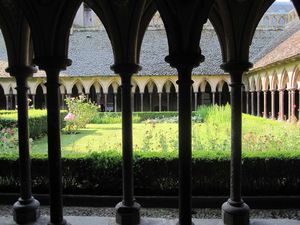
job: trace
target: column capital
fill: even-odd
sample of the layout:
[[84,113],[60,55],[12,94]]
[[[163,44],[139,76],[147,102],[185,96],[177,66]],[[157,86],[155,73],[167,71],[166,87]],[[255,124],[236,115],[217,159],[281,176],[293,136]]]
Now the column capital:
[[231,62],[226,62],[221,65],[221,70],[222,68],[225,72],[234,73],[242,73],[249,70],[253,65],[253,64],[249,62],[229,61]]
[[34,61],[35,64],[38,65],[41,70],[61,70],[65,70],[68,65],[69,67],[72,63],[72,60],[65,58],[61,58],[53,56],[54,57],[45,57],[35,58]]
[[172,53],[165,57],[165,61],[170,64],[170,66],[175,68],[178,69],[182,68],[187,67],[191,69],[199,66],[201,62],[203,62],[205,58],[200,52],[198,53]]
[[37,72],[37,68],[33,66],[27,66],[23,65],[25,66],[12,66],[5,69],[5,71],[11,75],[12,76],[16,77],[16,79],[21,78],[26,78],[30,76],[32,76],[32,74]]
[[141,70],[142,67],[140,65],[132,63],[124,63],[122,64],[115,64],[111,66],[111,69],[116,73],[121,75],[124,74],[132,74],[136,73]]

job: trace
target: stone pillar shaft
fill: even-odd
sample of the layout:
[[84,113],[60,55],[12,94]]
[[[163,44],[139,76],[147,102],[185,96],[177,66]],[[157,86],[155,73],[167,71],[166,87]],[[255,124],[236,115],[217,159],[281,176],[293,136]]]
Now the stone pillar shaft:
[[158,93],[159,99],[159,112],[163,111],[162,110],[162,93]]
[[143,112],[144,108],[143,100],[144,96],[143,93],[140,93],[141,97],[141,112]]
[[249,114],[250,112],[249,99],[249,93],[247,90],[246,95],[246,113]]
[[212,92],[212,105],[215,105],[215,92]]
[[183,66],[178,68],[178,76],[179,78],[177,82],[179,90],[179,155],[179,225],[192,225],[191,210],[192,212],[191,203],[192,192],[191,189],[192,169],[191,165],[192,151],[192,131],[192,123],[191,119],[192,107],[192,100],[191,96],[192,92],[192,84],[193,82],[191,78],[192,68]]
[[260,95],[261,91],[259,89],[257,92],[257,114],[256,115],[260,117],[261,115],[260,100]]
[[169,92],[165,93],[167,94],[167,111],[170,111],[170,93]]
[[251,91],[251,115],[255,115],[254,106],[254,91]]
[[48,118],[47,116],[48,128],[48,150],[49,172],[50,196],[50,225],[63,225],[67,223],[63,218],[62,183],[62,177],[61,154],[61,146],[60,129],[61,131],[60,122],[60,113],[59,108],[60,104],[59,89],[59,75],[60,69],[50,68],[46,68],[47,81],[46,85],[47,89],[47,110]]
[[34,222],[40,216],[39,207],[40,205],[38,201],[33,198],[32,194],[31,183],[32,183],[31,176],[31,162],[30,155],[29,134],[28,111],[28,91],[27,78],[33,74],[36,70],[32,67],[26,66],[24,67],[8,68],[6,71],[16,78],[17,89],[18,115],[18,135],[19,145],[19,163],[20,185],[20,197],[17,202],[13,206],[13,217],[16,223],[22,224]]
[[264,118],[268,118],[268,114],[267,99],[267,92],[269,91],[264,91],[263,93],[264,97],[263,95],[264,99],[264,113],[263,114]]
[[195,98],[194,96],[195,102],[195,112],[197,109],[198,105],[197,100],[198,102],[197,96],[198,98],[198,92],[195,92],[194,94]]
[[275,90],[272,90],[271,93],[271,118],[274,120],[276,116],[275,113]]
[[279,116],[278,120],[283,120],[284,118],[284,90],[279,90]]

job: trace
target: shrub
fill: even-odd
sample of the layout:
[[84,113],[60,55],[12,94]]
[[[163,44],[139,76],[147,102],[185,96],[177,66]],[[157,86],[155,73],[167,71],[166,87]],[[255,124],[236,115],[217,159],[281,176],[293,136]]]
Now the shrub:
[[[46,134],[47,132],[47,111],[45,110],[29,110],[29,121],[28,119],[30,137],[34,139],[38,138]],[[11,113],[1,114],[0,121],[0,125],[5,128],[16,127],[17,125],[18,116],[16,111],[12,111],[15,113]],[[64,122],[63,119],[66,114],[66,111],[61,111],[61,126],[64,126]]]
[[[104,152],[78,156],[73,155],[67,158],[63,158],[63,172],[64,194],[72,194],[122,195],[122,158],[119,152]],[[257,155],[244,157],[243,162],[242,187],[244,195],[295,195],[299,194],[300,186],[300,157],[288,157],[284,156],[278,157],[261,157]],[[159,152],[142,152],[134,154],[134,177],[135,191],[136,195],[178,195],[178,160],[176,152],[171,153]],[[216,154],[211,155],[202,153],[200,154],[194,154],[192,164],[193,177],[192,186],[194,195],[227,195],[229,192],[229,173],[230,161],[228,155]],[[18,191],[18,163],[15,157],[2,157],[0,160],[0,191],[6,192]],[[47,175],[48,167],[45,155],[32,158],[32,177],[33,191],[36,193],[47,193],[48,189],[48,180]]]
[[85,128],[86,125],[93,120],[97,113],[97,106],[92,103],[92,102],[88,101],[84,95],[82,95],[78,98],[66,98],[65,100],[68,107],[69,113],[65,118],[67,126],[64,130],[69,130],[70,132],[70,126],[75,132],[79,128]]

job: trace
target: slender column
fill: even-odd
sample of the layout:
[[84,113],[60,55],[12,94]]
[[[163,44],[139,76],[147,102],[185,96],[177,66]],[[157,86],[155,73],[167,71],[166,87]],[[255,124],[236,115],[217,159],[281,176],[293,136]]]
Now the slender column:
[[229,225],[249,225],[249,213],[250,209],[244,202],[241,197],[241,164],[242,142],[242,101],[241,97],[242,81],[242,76],[243,72],[249,68],[250,64],[246,63],[227,63],[222,66],[225,71],[230,73],[231,79],[231,143],[231,149],[230,190],[230,197],[227,202],[222,205],[222,216],[224,224]]
[[104,93],[104,103],[105,111],[107,111],[107,93]]
[[62,178],[61,155],[60,120],[60,113],[59,109],[60,103],[59,88],[60,86],[59,81],[59,77],[60,69],[50,66],[45,68],[47,79],[46,88],[47,86],[47,110],[48,118],[47,116],[48,128],[48,151],[49,173],[50,195],[50,221],[49,225],[66,225],[67,223],[63,218],[62,184]]
[[280,89],[279,92],[279,115],[278,120],[283,120],[284,116],[284,89]]
[[[61,109],[64,109],[65,107],[64,98],[64,94],[61,94]],[[45,104],[46,106],[46,102],[45,100]],[[45,99],[46,101],[46,98]]]
[[96,97],[97,105],[100,105],[101,93],[96,93]]
[[177,93],[177,111],[179,111],[179,93]]
[[275,90],[271,90],[271,119],[274,120],[276,116],[275,113]]
[[191,78],[192,67],[185,66],[177,68],[179,78],[177,82],[179,90],[179,225],[188,225],[192,224],[191,211],[191,198],[192,194],[191,189],[191,180],[192,176],[191,159],[192,148],[191,143],[192,142],[191,135],[191,129],[192,131],[191,122],[192,101],[191,97],[192,91],[192,84],[193,82]]
[[195,102],[195,111],[196,111],[198,106],[197,101],[198,92],[195,92],[194,94],[195,98],[194,96]]
[[116,207],[117,214],[116,215],[116,223],[124,225],[136,225],[140,223],[140,205],[135,201],[134,197],[133,166],[133,148],[132,125],[132,91],[131,78],[133,74],[137,72],[139,67],[134,64],[128,64],[124,65],[116,65],[111,68],[121,76],[121,88],[122,98],[121,96],[122,104],[122,149],[123,159],[122,163],[123,169],[123,201],[117,204]]
[[267,99],[267,92],[268,92],[266,89],[264,92],[263,90],[264,100],[264,114],[263,112],[264,116],[263,114],[264,118],[268,118],[268,114]]
[[215,105],[215,92],[212,92],[212,105]]
[[290,119],[294,119],[295,117],[295,107],[294,107],[296,103],[295,100],[295,89],[291,89],[290,91],[291,95],[291,101],[290,105],[291,105],[290,109],[291,111],[290,115]]
[[35,109],[35,94],[32,94],[32,108]]
[[132,91],[131,96],[131,100],[132,112],[136,111],[134,109],[134,94]]
[[167,94],[167,111],[170,111],[170,93],[169,92],[165,93]]
[[141,112],[143,112],[143,107],[144,109],[143,102],[143,93],[140,93],[141,101]]
[[150,92],[149,95],[149,106],[150,104],[149,108],[150,106],[150,111],[152,111],[152,92]]
[[222,92],[218,92],[219,94],[219,104],[221,107],[222,103]]
[[114,93],[114,112],[117,112],[117,95],[118,94]]
[[249,114],[250,112],[249,107],[250,109],[249,102],[249,91],[247,91],[246,94],[246,113]]
[[40,214],[39,209],[40,203],[32,197],[31,181],[31,164],[30,153],[28,119],[28,91],[27,78],[33,74],[37,70],[33,67],[26,66],[22,67],[12,67],[7,69],[6,71],[16,78],[17,87],[16,88],[17,92],[18,110],[18,127],[19,149],[19,163],[20,185],[20,197],[17,202],[13,206],[13,217],[16,223],[22,224],[34,222],[38,218]]
[[254,115],[255,114],[254,109],[254,91],[251,91],[251,115]]
[[15,102],[15,109],[18,107],[16,107],[18,104],[17,97],[17,93],[15,96],[14,94]]
[[9,110],[9,95],[5,95],[6,99],[6,110]]
[[260,95],[261,91],[259,89],[257,92],[257,102],[256,100],[257,106],[257,116],[260,117],[261,116],[260,101]]
[[290,123],[291,113],[291,90],[288,90],[288,117],[287,119]]
[[159,97],[159,112],[161,112],[162,108],[162,101],[161,103],[162,99],[162,93],[158,93]]

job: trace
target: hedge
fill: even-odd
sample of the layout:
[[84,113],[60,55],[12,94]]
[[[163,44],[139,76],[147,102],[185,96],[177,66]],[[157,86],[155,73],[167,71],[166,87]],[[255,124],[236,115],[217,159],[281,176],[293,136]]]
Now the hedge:
[[[45,110],[29,110],[29,127],[30,137],[34,139],[35,139],[42,136],[47,133],[47,111]],[[3,112],[0,116],[0,127],[10,127],[17,126],[17,111],[5,111],[9,113],[4,113],[4,111],[1,112]],[[63,127],[64,125],[64,116],[66,115],[66,111],[61,111],[61,123]],[[13,113],[10,112],[15,112]]]
[[[94,153],[83,157],[63,158],[63,171],[64,193],[69,194],[119,195],[122,193],[122,174],[121,157],[119,153],[111,152],[106,153]],[[243,195],[299,195],[300,191],[300,158],[245,158],[243,161],[243,176],[242,189]],[[175,154],[147,153],[137,153],[134,158],[134,186],[136,195],[161,195],[168,196],[177,195],[178,191],[178,159]],[[195,157],[192,162],[193,172],[193,195],[212,195],[216,196],[221,195],[228,195],[229,191],[229,173],[230,161],[227,157],[223,158],[211,158]],[[0,192],[19,192],[18,167],[18,163],[16,159],[2,157],[0,160]],[[33,191],[36,193],[48,193],[48,181],[47,174],[48,166],[46,157],[37,157],[32,160],[32,171]]]

